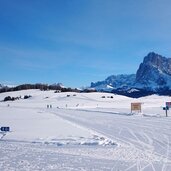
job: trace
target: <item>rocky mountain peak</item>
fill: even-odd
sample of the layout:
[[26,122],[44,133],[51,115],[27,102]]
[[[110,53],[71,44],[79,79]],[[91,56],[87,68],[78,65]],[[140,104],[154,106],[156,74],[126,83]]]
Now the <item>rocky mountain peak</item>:
[[156,68],[161,71],[165,73],[170,75],[171,73],[171,58],[167,58],[160,55],[154,52],[150,52],[146,57],[144,57],[143,65],[148,65],[152,67]]
[[166,58],[160,55],[153,52],[150,52],[145,58],[144,56],[144,60],[143,63],[147,64],[156,65],[154,66],[159,66],[162,62],[163,61],[167,60],[166,59]]
[[153,52],[151,52],[145,57],[144,58],[143,63],[141,63],[138,70],[137,69],[136,78],[136,83],[144,87],[156,87],[156,88],[160,86],[168,86],[169,82],[170,84],[171,74],[171,58],[167,58]]

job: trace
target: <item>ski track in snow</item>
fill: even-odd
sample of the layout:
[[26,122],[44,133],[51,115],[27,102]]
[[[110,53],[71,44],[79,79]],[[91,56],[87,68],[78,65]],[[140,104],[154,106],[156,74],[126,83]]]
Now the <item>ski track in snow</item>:
[[[68,113],[69,110],[64,110],[63,108],[62,112],[52,112],[54,113],[61,117],[76,123],[86,126],[90,129],[90,128],[94,131],[98,132],[117,142],[120,145],[115,149],[114,150],[114,155],[112,155],[112,159],[119,160],[128,161],[132,161],[137,162],[133,164],[133,165],[126,169],[126,170],[130,170],[136,167],[136,170],[145,170],[150,168],[155,171],[159,168],[158,164],[154,164],[159,162],[161,167],[162,165],[162,171],[167,170],[170,168],[171,162],[171,152],[169,139],[171,134],[167,135],[167,131],[164,135],[162,141],[158,139],[153,138],[152,133],[156,131],[154,130],[148,130],[154,128],[154,123],[157,124],[162,120],[155,121],[151,123],[148,122],[147,124],[143,125],[137,125],[138,124],[132,121],[138,121],[134,119],[130,122],[125,121],[127,126],[125,126],[123,120],[120,126],[123,128],[120,128],[119,135],[121,135],[124,129],[125,130],[132,136],[128,137],[122,136],[121,137],[113,136],[111,132],[109,134],[107,129],[105,131],[104,127],[108,125],[104,125],[97,128],[98,124],[99,123],[94,120],[93,119],[93,124],[91,124],[89,119],[85,121],[85,117],[81,117],[84,115],[79,112],[85,113],[84,116],[87,116],[89,112],[85,111],[79,111],[73,110],[74,113],[70,112]],[[136,125],[141,128],[144,130],[139,133],[141,134],[138,134],[134,126],[134,129],[130,129],[130,125]],[[165,150],[163,154],[158,151],[154,148],[161,148],[161,143],[164,146]],[[165,126],[167,127],[162,130],[169,131],[169,126]],[[145,161],[146,164],[141,164],[141,161]],[[155,143],[160,143],[156,145],[158,147],[154,147]],[[114,130],[115,126],[110,128]],[[167,141],[163,143],[163,140],[167,140]],[[103,128],[103,130],[102,130],[98,128]],[[158,129],[162,128],[160,127],[160,125]],[[102,122],[100,123],[103,123],[103,119]],[[76,114],[79,113],[78,115]]]

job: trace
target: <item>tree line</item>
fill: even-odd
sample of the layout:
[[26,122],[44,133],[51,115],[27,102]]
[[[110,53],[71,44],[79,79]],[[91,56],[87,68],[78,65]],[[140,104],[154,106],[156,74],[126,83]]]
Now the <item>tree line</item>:
[[26,90],[31,89],[40,89],[41,91],[54,90],[60,90],[62,92],[80,92],[80,90],[79,90],[75,88],[76,89],[68,88],[64,88],[57,84],[51,85],[38,83],[36,84],[24,84],[14,87],[10,87],[6,86],[1,88],[0,91],[0,93],[14,91]]

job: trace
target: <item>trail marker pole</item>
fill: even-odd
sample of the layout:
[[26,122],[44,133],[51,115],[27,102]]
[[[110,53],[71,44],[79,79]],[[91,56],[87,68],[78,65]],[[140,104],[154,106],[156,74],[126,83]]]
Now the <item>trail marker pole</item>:
[[168,117],[168,113],[166,112],[170,109],[169,108],[168,106],[164,107],[163,106],[163,111],[164,109],[166,113],[166,117]]
[[166,117],[168,117],[167,110],[166,108]]

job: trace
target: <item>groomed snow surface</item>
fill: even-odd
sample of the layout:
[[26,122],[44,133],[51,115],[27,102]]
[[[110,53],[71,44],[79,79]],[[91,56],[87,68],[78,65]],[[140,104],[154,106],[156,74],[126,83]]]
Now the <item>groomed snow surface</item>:
[[[168,111],[168,117],[165,117],[165,113],[162,109],[167,101],[171,101],[171,97],[153,95],[151,96],[135,99],[108,93],[54,93],[54,91],[26,90],[0,94],[0,127],[5,126],[10,126],[10,131],[5,135],[0,132],[0,170],[5,171],[22,170],[20,171],[40,170],[79,171],[83,170],[90,171],[108,170],[115,171],[121,170],[126,171],[171,171],[171,111]],[[131,113],[130,106],[132,102],[142,102],[142,113]],[[3,100],[6,96],[17,97],[22,97],[18,100],[3,102]],[[27,99],[22,98],[26,95],[32,95]]]

